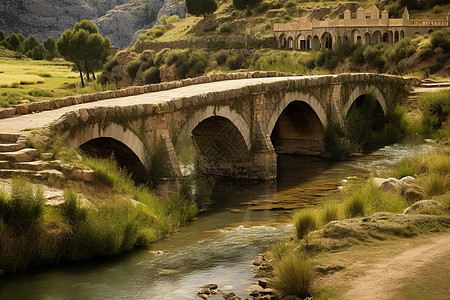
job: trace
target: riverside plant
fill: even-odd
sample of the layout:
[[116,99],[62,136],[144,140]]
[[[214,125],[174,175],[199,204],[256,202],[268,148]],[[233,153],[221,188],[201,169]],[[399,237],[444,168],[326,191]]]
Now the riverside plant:
[[[194,195],[188,198],[173,194],[168,198],[160,198],[154,195],[145,186],[137,186],[110,160],[98,160],[90,158],[81,161],[91,166],[97,179],[96,190],[100,191],[86,196],[90,203],[82,202],[75,188],[66,189],[64,195],[64,203],[59,206],[44,206],[44,198],[41,191],[34,188],[25,178],[14,179],[12,183],[12,191],[10,195],[0,190],[0,273],[13,273],[36,265],[51,264],[61,261],[74,261],[101,256],[115,255],[138,246],[144,246],[174,231],[181,225],[193,220],[198,210]],[[204,191],[201,198],[210,195]]]
[[314,271],[312,262],[299,252],[295,251],[284,256],[275,268],[274,277],[272,284],[280,295],[282,297],[290,295],[294,295],[302,299],[306,297],[310,296],[310,290],[314,275]]

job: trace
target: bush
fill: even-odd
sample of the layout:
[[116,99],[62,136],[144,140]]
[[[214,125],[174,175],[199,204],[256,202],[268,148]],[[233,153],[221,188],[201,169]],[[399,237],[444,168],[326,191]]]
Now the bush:
[[337,204],[327,201],[322,207],[321,212],[321,218],[322,224],[326,224],[332,221],[338,220],[338,208]]
[[281,297],[290,295],[294,295],[303,299],[310,296],[310,291],[309,293],[314,276],[314,269],[311,261],[296,252],[285,255],[278,265],[274,269],[274,275],[273,285],[280,294]]
[[240,69],[244,67],[245,58],[243,54],[237,53],[229,56],[228,57],[226,61],[227,64],[230,70],[236,70]]
[[221,50],[215,54],[215,59],[218,65],[223,65],[226,61],[228,57],[228,52],[225,50]]
[[431,44],[433,48],[433,49],[439,47],[443,48],[446,53],[450,52],[450,27],[446,27],[432,33],[431,36]]
[[420,98],[420,103],[423,111],[422,124],[424,134],[428,135],[432,133],[432,131],[441,128],[445,122],[448,122],[448,116],[450,112],[450,101],[447,100],[450,99],[450,90],[443,90],[443,91],[424,93]]
[[137,60],[132,60],[127,63],[126,70],[129,76],[133,79],[135,78],[138,71],[141,65],[141,61]]
[[81,203],[78,195],[73,188],[69,188],[64,191],[64,199],[63,210],[65,217],[69,219],[73,223],[78,221],[85,220],[87,215],[87,210],[81,206]]
[[406,176],[416,176],[417,172],[417,168],[415,163],[409,158],[405,158],[396,164],[393,176],[398,179],[400,179]]
[[222,34],[227,34],[232,32],[233,30],[233,24],[229,22],[228,22],[226,23],[225,23],[220,26],[219,27],[219,32]]
[[159,68],[155,67],[151,67],[144,72],[143,78],[145,83],[150,84],[154,83],[158,83],[161,81],[160,77],[160,73]]
[[1,197],[0,205],[2,206],[0,211],[1,217],[5,223],[23,232],[38,224],[42,218],[44,206],[44,198],[42,189],[38,188],[34,193],[31,183],[24,178],[18,177],[12,179],[11,190],[11,194],[8,200],[4,193]]
[[351,218],[357,217],[360,216],[365,216],[366,210],[366,203],[365,199],[358,195],[354,195],[354,196],[347,200],[344,204],[345,213],[346,217]]
[[296,229],[296,235],[298,239],[301,239],[310,232],[316,229],[317,227],[316,217],[313,211],[309,209],[304,209],[294,213],[293,217],[295,229]]
[[448,174],[446,175],[445,175],[433,173],[432,174],[428,174],[424,183],[424,190],[428,196],[435,196],[444,194],[449,190],[450,186],[450,179]]
[[34,90],[28,92],[28,94],[34,97],[53,97],[56,95],[52,92],[47,90],[36,89],[32,89]]
[[104,66],[105,71],[110,72],[112,71],[113,67],[117,65],[118,63],[117,59],[116,58],[112,58],[108,60]]

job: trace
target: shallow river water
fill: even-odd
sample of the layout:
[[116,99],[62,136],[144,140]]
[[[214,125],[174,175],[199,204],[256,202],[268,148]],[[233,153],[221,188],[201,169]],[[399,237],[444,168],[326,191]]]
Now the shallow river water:
[[[337,162],[308,157],[279,157],[278,181],[255,184],[248,184],[226,181],[216,183],[212,206],[194,222],[182,228],[178,233],[157,242],[145,249],[141,249],[113,258],[70,264],[33,271],[11,277],[0,279],[0,299],[199,299],[195,294],[203,284],[216,283],[223,290],[233,290],[236,294],[246,297],[245,289],[254,282],[252,261],[272,243],[291,234],[294,227],[286,223],[292,210],[323,201],[323,196],[335,193],[343,182],[350,180],[359,180],[369,177],[371,173],[381,172],[405,156],[428,151],[433,147],[425,145],[395,144],[381,149],[369,155],[363,156],[353,161]],[[220,295],[209,299],[223,299]],[[154,253],[162,250],[162,254]]]

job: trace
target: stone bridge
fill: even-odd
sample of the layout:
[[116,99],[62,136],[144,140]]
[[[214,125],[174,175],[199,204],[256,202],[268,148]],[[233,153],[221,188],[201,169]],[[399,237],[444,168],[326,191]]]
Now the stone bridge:
[[275,77],[229,80],[177,87],[173,89],[81,104],[19,117],[0,120],[0,132],[4,131],[46,126],[53,132],[67,135],[67,145],[71,148],[81,148],[88,154],[107,157],[113,153],[119,163],[133,173],[135,178],[144,176],[146,168],[159,151],[165,152],[168,166],[173,176],[182,176],[177,154],[193,140],[195,148],[197,167],[201,173],[235,178],[267,180],[277,177],[277,154],[295,154],[320,155],[324,154],[323,130],[329,120],[342,123],[349,109],[364,95],[372,92],[376,95],[380,113],[387,114],[407,95],[409,80],[399,77],[374,74],[342,74],[339,75]]

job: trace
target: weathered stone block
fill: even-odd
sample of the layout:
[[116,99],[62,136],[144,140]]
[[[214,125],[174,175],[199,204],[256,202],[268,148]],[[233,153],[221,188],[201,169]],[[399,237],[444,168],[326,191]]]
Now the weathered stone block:
[[8,118],[13,116],[16,112],[16,108],[15,107],[12,107],[8,108],[0,108],[0,119]]
[[19,104],[14,106],[17,114],[28,114],[29,112],[29,106],[26,104]]

